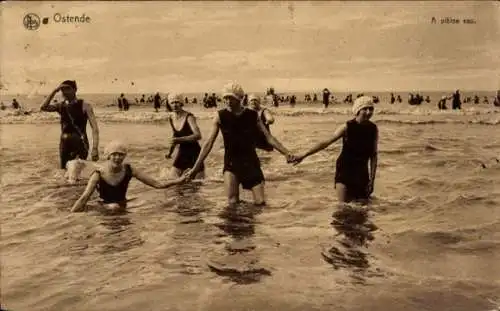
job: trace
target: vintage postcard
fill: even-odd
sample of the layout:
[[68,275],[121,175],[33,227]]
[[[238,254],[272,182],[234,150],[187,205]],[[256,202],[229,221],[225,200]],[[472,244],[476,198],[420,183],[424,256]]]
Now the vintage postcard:
[[1,171],[1,309],[11,311],[117,311],[140,310],[197,311],[424,311],[500,311],[500,1],[5,1],[1,3],[0,125]]

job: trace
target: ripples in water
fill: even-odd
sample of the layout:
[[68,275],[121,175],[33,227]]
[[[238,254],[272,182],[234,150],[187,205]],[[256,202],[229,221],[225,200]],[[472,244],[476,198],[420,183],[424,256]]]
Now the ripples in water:
[[350,275],[354,282],[360,284],[365,284],[368,277],[381,276],[379,268],[371,269],[370,258],[371,256],[367,250],[369,243],[375,239],[373,232],[379,228],[370,221],[368,208],[361,206],[354,206],[350,204],[342,205],[333,213],[331,224],[336,233],[334,245],[328,248],[326,245],[321,253],[326,262],[332,265],[334,269],[347,269],[352,272]]
[[[39,125],[5,125],[1,127],[20,135],[2,135],[2,254],[3,299],[16,310],[34,310],[42,303],[46,310],[118,310],[122,307],[159,308],[168,303],[180,310],[193,310],[189,299],[207,288],[231,297],[238,291],[270,301],[280,294],[287,299],[297,298],[309,304],[300,310],[311,310],[327,300],[327,311],[345,304],[355,310],[387,310],[388,305],[411,311],[447,309],[474,310],[473,306],[490,306],[484,302],[498,292],[499,228],[498,210],[500,193],[495,187],[499,182],[499,166],[494,163],[483,169],[480,164],[488,152],[498,154],[497,132],[482,125],[468,125],[466,119],[475,117],[448,114],[447,119],[459,118],[462,123],[420,125],[380,121],[380,162],[374,196],[370,203],[368,214],[359,210],[341,210],[331,218],[331,207],[337,204],[333,183],[335,159],[340,151],[339,144],[309,158],[298,166],[288,166],[278,152],[262,153],[269,205],[260,214],[254,206],[244,202],[232,210],[226,203],[221,173],[223,154],[218,141],[206,162],[207,178],[200,182],[162,190],[151,189],[134,180],[130,183],[128,213],[109,216],[98,212],[69,213],[69,208],[83,191],[85,182],[68,187],[57,173],[57,143],[59,128],[55,124]],[[163,124],[141,124],[102,123],[102,142],[126,135],[130,144],[129,161],[153,176],[170,165],[160,145],[170,132]],[[279,116],[272,132],[294,152],[303,151],[331,134],[334,127],[347,120],[347,116],[328,113],[307,118]],[[385,300],[376,306],[371,298],[375,289]],[[200,128],[204,134],[208,131],[210,123],[200,117]],[[403,116],[386,114],[381,118],[413,119],[410,115]],[[227,298],[219,309],[236,309]],[[445,114],[426,116],[421,119],[444,118]],[[66,300],[81,296],[82,291],[86,295],[78,302]],[[249,192],[242,192],[242,199],[251,199]],[[374,231],[370,224],[374,222],[379,229]],[[64,292],[64,297],[55,295]]]
[[253,239],[255,232],[256,221],[255,217],[262,212],[263,208],[246,202],[237,203],[226,206],[218,215],[221,222],[214,225],[222,231],[220,235],[221,238],[228,237],[231,239],[225,243],[224,249],[211,253],[207,262],[207,264],[212,271],[221,276],[225,277],[238,284],[249,284],[259,282],[263,276],[268,276],[272,275],[271,270],[263,266],[259,262],[259,251]]

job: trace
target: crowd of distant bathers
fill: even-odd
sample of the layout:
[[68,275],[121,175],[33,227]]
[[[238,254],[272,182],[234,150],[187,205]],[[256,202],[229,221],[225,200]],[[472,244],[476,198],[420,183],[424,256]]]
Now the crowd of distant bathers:
[[[463,104],[473,103],[474,104],[492,105],[496,107],[500,107],[500,92],[491,100],[486,95],[481,98],[478,95],[468,96],[462,99],[460,91],[456,90],[453,94],[441,96],[437,103],[438,110],[448,110],[447,101],[451,99],[451,109],[461,109]],[[159,91],[153,95],[149,95],[146,99],[146,94],[142,94],[140,98],[134,96],[134,105],[138,106],[153,104],[154,111],[159,112],[163,105],[168,112],[173,112],[172,103],[170,103],[166,95],[162,96]],[[263,99],[266,105],[271,106],[278,107],[282,104],[287,104],[291,107],[295,107],[298,102],[296,94],[276,94],[273,88],[268,88]],[[199,103],[205,108],[216,108],[222,104],[222,98],[214,93],[211,94],[205,93],[200,102],[196,96],[191,97],[183,96],[182,100],[185,105],[191,104],[195,105]],[[332,104],[353,104],[353,94],[349,94],[341,101],[326,88],[322,92],[322,103],[325,109]],[[407,104],[414,106],[418,106],[424,103],[432,103],[430,96],[424,96],[418,93],[408,93]],[[124,93],[121,93],[119,97],[109,106],[116,106],[119,111],[126,111],[130,110],[131,103]],[[22,114],[27,115],[32,113],[32,110],[26,109],[14,97],[10,107],[17,114]],[[303,103],[308,104],[314,104],[319,102],[317,94],[305,93]],[[390,94],[389,104],[403,103],[401,95]],[[249,102],[247,93],[243,99],[243,106],[248,106]],[[7,110],[9,107],[0,101],[0,110]],[[373,96],[373,100],[375,104],[380,102],[379,96]],[[355,98],[357,98],[365,95],[362,93],[358,93]],[[57,99],[54,99],[54,104],[57,104]]]
[[[12,101],[11,105],[11,109],[14,115],[29,115],[33,112],[32,111],[31,109],[26,109],[18,102],[16,98],[15,97]],[[2,102],[0,102],[0,110],[3,111],[7,110],[9,108]]]
[[[471,103],[476,104],[484,104],[488,105],[491,103],[495,106],[500,107],[500,98],[498,95],[491,101],[486,95],[481,99],[478,95],[468,96],[462,99],[461,92],[457,90],[451,94],[441,96],[437,102],[437,108],[440,110],[448,110],[447,101],[451,99],[451,109],[461,109],[463,104]],[[268,88],[266,94],[263,98],[267,106],[279,107],[284,104],[294,108],[298,101],[296,94],[277,94],[273,88]],[[147,97],[144,93],[140,98],[134,97],[135,105],[142,105],[153,104],[154,111],[159,112],[163,105],[168,112],[174,111],[167,96],[162,97],[159,92]],[[184,104],[199,104],[206,108],[216,108],[223,103],[222,98],[214,93],[205,93],[200,102],[196,96],[191,97],[183,96],[182,100]],[[354,101],[352,93],[345,96],[342,100],[336,97],[328,88],[324,88],[321,93],[322,99],[321,104],[326,108],[333,104],[353,104]],[[418,106],[424,103],[430,104],[432,101],[429,95],[424,96],[419,93],[408,93],[407,104],[414,106]],[[117,106],[120,111],[129,111],[130,103],[126,96],[122,93],[112,105]],[[306,104],[314,104],[320,102],[316,93],[306,93],[302,102]],[[403,103],[401,95],[390,94],[389,104]],[[244,107],[249,105],[248,94],[245,94],[242,101]],[[373,99],[375,104],[380,103],[380,98],[374,94]],[[357,98],[365,95],[362,93],[358,93],[355,98]]]

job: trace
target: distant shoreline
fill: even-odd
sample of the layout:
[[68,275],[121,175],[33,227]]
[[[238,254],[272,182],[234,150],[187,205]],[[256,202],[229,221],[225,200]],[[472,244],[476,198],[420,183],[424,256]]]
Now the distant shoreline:
[[[456,90],[384,90],[380,91],[370,90],[349,90],[345,91],[335,90],[329,90],[333,94],[347,94],[351,93],[353,94],[366,93],[370,94],[373,93],[377,94],[388,93],[400,94],[417,93],[423,94],[428,93],[451,93]],[[118,96],[122,93],[129,96],[133,95],[137,95],[139,96],[143,94],[148,95],[154,94],[158,91],[146,92],[129,92],[122,91],[120,92],[99,92],[93,93],[77,92],[80,97],[97,95],[102,96]],[[0,96],[9,96],[7,97],[16,96],[47,96],[51,93],[39,93],[34,95],[29,93],[0,93]],[[299,91],[277,91],[276,94],[306,94],[321,93],[323,90]],[[473,92],[480,93],[495,93],[499,90],[477,90],[459,89],[461,93],[469,93]],[[203,91],[199,92],[180,92],[185,95],[190,96],[208,93],[210,94],[214,91]],[[247,94],[265,94],[265,91],[256,91],[258,92],[248,91]],[[168,91],[163,92],[159,91],[159,94],[168,94]],[[218,94],[221,92],[214,92]]]

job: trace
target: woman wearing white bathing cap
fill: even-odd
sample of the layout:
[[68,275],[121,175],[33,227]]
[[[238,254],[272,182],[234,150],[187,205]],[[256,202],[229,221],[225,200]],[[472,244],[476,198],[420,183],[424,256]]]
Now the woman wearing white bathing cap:
[[[170,158],[176,146],[180,146],[173,162],[173,166],[170,174],[172,178],[177,178],[183,174],[188,169],[193,167],[201,151],[201,147],[198,141],[202,138],[201,133],[197,124],[196,119],[193,114],[183,109],[183,95],[176,93],[169,93],[168,97],[168,101],[173,107],[173,115],[169,115],[169,121],[173,134],[173,136],[170,142],[170,149],[166,157]],[[197,178],[204,178],[204,166],[202,163],[200,171],[197,176]]]
[[189,178],[193,178],[196,173],[201,169],[201,165],[212,149],[214,143],[221,130],[224,143],[224,166],[223,170],[225,187],[230,205],[239,202],[239,185],[241,184],[243,189],[252,190],[254,202],[257,205],[265,205],[264,184],[264,177],[261,168],[260,161],[256,152],[255,137],[259,131],[263,132],[268,142],[281,153],[286,156],[288,161],[292,160],[290,153],[280,142],[269,133],[258,116],[257,112],[243,107],[242,100],[245,94],[241,86],[235,83],[230,83],[225,85],[222,92],[225,103],[227,107],[218,111],[215,117],[210,135],[203,146],[199,157],[194,167],[188,174]]
[[[247,98],[250,104],[250,108],[256,111],[269,133],[271,133],[270,129],[270,125],[274,123],[274,118],[269,109],[261,106],[261,101],[260,97],[255,95],[256,94],[252,94]],[[263,134],[261,134],[256,136],[256,147],[263,150],[268,151],[273,151],[274,149],[267,141],[267,140],[262,132],[259,132]]]
[[368,199],[372,192],[373,192],[377,166],[378,134],[378,129],[376,125],[370,121],[374,111],[373,97],[369,96],[363,96],[356,99],[353,105],[352,110],[354,118],[348,121],[337,129],[331,137],[319,143],[308,151],[296,156],[295,164],[297,164],[307,157],[317,152],[326,148],[342,137],[343,143],[342,150],[336,162],[335,182],[335,186],[338,198],[340,202],[348,202],[354,200],[361,200]]
[[76,201],[71,210],[77,212],[84,210],[87,203],[94,190],[98,190],[100,198],[104,204],[104,208],[111,212],[117,212],[124,211],[127,202],[126,195],[130,180],[134,177],[145,184],[158,189],[167,188],[185,181],[185,177],[180,178],[163,182],[158,181],[129,164],[123,162],[129,150],[124,143],[119,141],[111,141],[105,148],[104,154],[107,160],[104,164],[91,175],[85,190],[81,197]]

